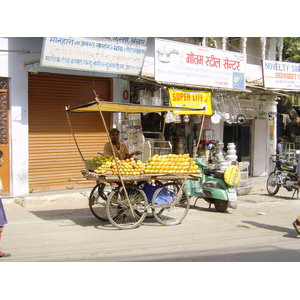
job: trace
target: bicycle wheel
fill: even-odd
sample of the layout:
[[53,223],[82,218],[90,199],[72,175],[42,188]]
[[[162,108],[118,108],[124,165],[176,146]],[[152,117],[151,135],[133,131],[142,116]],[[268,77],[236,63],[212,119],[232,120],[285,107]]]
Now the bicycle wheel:
[[[128,195],[128,200],[126,194],[123,187],[112,191],[108,198],[106,205],[106,213],[110,222],[114,226],[119,229],[130,229],[138,227],[142,223],[146,216],[147,212],[147,198],[144,192],[136,186],[129,185],[131,186],[126,186],[126,190]],[[129,199],[130,205],[128,202]]]
[[95,217],[103,221],[107,221],[108,219],[106,212],[105,206],[106,206],[107,195],[106,195],[111,189],[110,185],[102,184],[96,184],[93,188],[90,194],[89,199],[89,206],[92,213]]
[[278,179],[277,176],[273,170],[268,177],[267,182],[267,189],[268,193],[272,196],[276,195],[279,190],[280,187],[281,186],[277,184]]
[[165,183],[161,188],[157,189],[153,196],[152,201],[152,206],[153,214],[156,220],[163,225],[175,225],[180,223],[186,216],[190,206],[190,201],[189,196],[184,188],[180,189],[181,186],[173,182]]

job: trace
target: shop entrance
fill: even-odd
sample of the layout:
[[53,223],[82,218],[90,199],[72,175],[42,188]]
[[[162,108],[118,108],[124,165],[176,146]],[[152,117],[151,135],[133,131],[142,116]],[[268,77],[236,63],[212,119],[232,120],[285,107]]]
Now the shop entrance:
[[10,194],[10,160],[9,137],[9,122],[8,117],[9,113],[8,92],[8,79],[0,78],[0,149],[4,155],[4,161],[3,165],[0,169],[0,177],[2,181],[3,189],[1,192],[3,194]]
[[224,127],[223,141],[224,143],[224,151],[228,150],[227,149],[227,144],[230,143],[235,143],[237,152],[238,159],[239,163],[241,161],[250,161],[251,152],[251,128],[250,124],[245,125],[231,124],[225,124]]
[[[94,77],[58,74],[51,74],[41,73],[35,74],[29,73],[29,169],[29,188],[31,192],[42,190],[60,189],[89,186],[93,185],[82,178],[80,170],[85,169],[84,164],[74,142],[68,123],[65,110],[65,106],[76,106],[95,99],[94,91],[99,97],[105,101],[111,101],[111,82],[109,78]],[[95,113],[90,113],[88,117],[81,114],[72,117],[72,127],[80,148],[85,159],[90,159],[98,155],[97,152],[102,152],[104,144],[108,140],[104,126],[99,114]],[[112,117],[110,113],[104,113],[104,117],[109,127],[112,123]]]

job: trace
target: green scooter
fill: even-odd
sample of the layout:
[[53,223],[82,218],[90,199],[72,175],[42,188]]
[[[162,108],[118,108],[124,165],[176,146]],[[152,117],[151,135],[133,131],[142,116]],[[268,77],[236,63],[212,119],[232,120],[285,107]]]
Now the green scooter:
[[201,161],[203,160],[199,158],[195,158],[196,163],[201,172],[202,177],[197,180],[186,180],[185,184],[185,188],[189,196],[197,197],[195,204],[199,198],[202,198],[210,204],[214,203],[215,209],[219,212],[225,212],[229,207],[235,209],[237,208],[237,194],[235,186],[240,180],[240,170],[235,166],[230,166],[224,171],[216,169],[210,168]]

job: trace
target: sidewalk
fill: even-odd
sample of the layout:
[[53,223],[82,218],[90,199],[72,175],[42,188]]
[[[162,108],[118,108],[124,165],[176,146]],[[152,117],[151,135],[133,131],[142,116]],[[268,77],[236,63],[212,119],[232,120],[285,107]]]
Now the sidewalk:
[[90,188],[79,188],[60,190],[45,191],[25,194],[18,196],[14,197],[10,196],[2,196],[2,201],[7,204],[10,203],[16,203],[23,207],[34,207],[50,205],[55,203],[82,202],[83,200],[88,201],[88,198],[91,191],[92,187]]
[[[50,205],[56,203],[80,202],[85,201],[88,203],[88,198],[92,188],[79,188],[77,189],[71,189],[48,191],[38,192],[25,194],[18,196],[14,197],[10,196],[2,196],[3,203],[7,204],[10,203],[16,203],[23,207],[34,207],[45,206]],[[249,177],[249,184],[252,188],[248,194],[253,194],[260,193],[266,190],[266,183],[267,177]]]

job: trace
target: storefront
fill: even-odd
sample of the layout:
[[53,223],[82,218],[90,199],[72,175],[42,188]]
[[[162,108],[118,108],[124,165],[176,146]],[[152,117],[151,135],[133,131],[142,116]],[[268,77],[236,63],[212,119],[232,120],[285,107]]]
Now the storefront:
[[[244,161],[249,162],[248,173],[252,176],[266,176],[269,172],[271,167],[269,155],[274,153],[276,148],[276,101],[277,95],[267,89],[261,90],[246,84],[246,63],[245,54],[209,48],[183,43],[158,39],[149,39],[147,50],[140,78],[131,81],[130,87],[131,93],[131,102],[135,103],[155,105],[171,105],[171,92],[177,90],[190,93],[195,92],[210,93],[212,112],[206,115],[203,124],[200,147],[195,150],[195,143],[198,139],[200,128],[202,124],[202,116],[184,115],[178,115],[169,122],[164,123],[162,116],[157,114],[152,116],[145,115],[141,116],[142,131],[147,133],[142,135],[147,138],[150,132],[157,132],[157,139],[163,131],[165,140],[171,142],[173,153],[189,152],[191,156],[195,154],[210,159],[214,153],[215,142],[224,142],[224,149],[226,153],[228,143],[235,143],[238,162]],[[258,78],[262,78],[261,70]]]
[[[129,91],[118,77],[122,74],[122,70],[127,69],[125,73],[135,74],[137,65],[142,60],[146,39],[135,39],[127,38],[121,41],[113,38],[105,38],[101,43],[101,49],[97,38],[76,38],[72,39],[58,38],[0,38],[0,46],[7,54],[0,58],[0,76],[8,82],[6,90],[8,110],[7,127],[2,129],[8,131],[7,140],[8,147],[7,162],[8,171],[4,181],[7,193],[13,195],[21,195],[29,192],[80,187],[93,184],[83,180],[80,171],[84,166],[82,159],[76,148],[66,117],[65,106],[74,106],[94,100],[96,95],[106,101],[119,101],[123,99],[128,101]],[[78,115],[72,120],[72,124],[85,158],[91,158],[104,149],[103,145],[108,139],[99,115],[92,114],[88,118]],[[112,127],[114,115],[106,113],[105,118],[108,125]],[[126,44],[124,56],[115,44]],[[107,54],[106,61],[103,57],[103,51]],[[47,47],[46,40],[51,45]],[[95,52],[100,56],[95,58]]]
[[[79,172],[84,166],[82,159],[75,146],[66,117],[65,106],[74,106],[94,100],[96,95],[104,101],[114,101],[114,90],[116,77],[121,73],[132,75],[136,74],[139,65],[138,58],[142,58],[146,40],[142,39],[122,38],[107,38],[103,39],[91,38],[44,38],[40,66],[45,70],[51,70],[51,73],[35,72],[28,73],[29,133],[29,186],[30,192],[47,189],[70,188],[87,185]],[[108,141],[104,125],[98,114],[91,113],[89,117],[80,115],[71,123],[77,138],[84,159],[90,159],[102,152],[104,144]],[[87,71],[86,76],[73,75],[52,73],[54,69],[59,70],[63,73],[67,73],[67,69],[71,69],[77,72]],[[109,127],[113,125],[113,114],[105,113],[105,119]],[[130,96],[124,91],[122,97],[126,100]],[[103,77],[106,71],[109,77]]]
[[[28,73],[28,93],[29,146],[29,172],[28,172],[30,192],[41,190],[80,187],[86,186],[81,175],[78,171],[85,167],[77,150],[70,132],[65,111],[65,106],[77,106],[94,98],[93,90],[105,101],[111,101],[112,97],[111,92],[111,79],[105,78],[48,73],[49,74],[37,73],[38,74]],[[107,139],[104,126],[96,114],[91,114],[88,117],[80,115],[76,116],[72,122],[75,131],[78,138],[78,142],[83,153],[83,156],[89,158],[95,156],[103,147]],[[111,124],[111,115],[106,112],[105,117],[107,124]]]
[[[176,115],[171,118],[167,116],[165,125],[161,116],[142,116],[143,130],[163,132],[165,140],[170,141],[174,153],[188,152],[192,155],[202,156],[208,160],[212,158],[216,141],[227,143],[237,142],[238,161],[251,160],[251,145],[248,141],[242,148],[242,138],[247,140],[251,135],[249,127],[253,125],[248,121],[239,98],[243,94],[247,95],[251,92],[245,88],[245,70],[246,60],[244,54],[203,47],[195,45],[159,39],[149,39],[140,81],[131,83],[132,102],[137,103],[155,105],[172,105],[172,97],[187,95],[181,105],[193,105],[201,103],[205,98],[209,106],[204,118],[200,115],[192,115],[186,114]],[[202,136],[199,148],[195,149],[198,140],[201,127]],[[239,133],[238,140],[237,137],[237,129]],[[201,97],[202,101],[196,101]],[[226,144],[224,150],[226,151]]]
[[[95,93],[103,100],[117,102],[145,103],[151,99],[151,105],[171,105],[170,93],[179,90],[195,93],[209,93],[212,110],[203,120],[202,115],[169,115],[164,123],[164,115],[148,114],[137,116],[127,116],[123,121],[120,114],[106,115],[107,123],[111,126],[121,127],[122,139],[127,140],[130,150],[138,147],[146,154],[144,142],[146,136],[165,140],[164,150],[176,153],[188,152],[210,158],[214,145],[213,141],[222,141],[226,152],[226,144],[234,142],[236,146],[238,161],[250,161],[250,170],[252,176],[262,176],[268,172],[269,154],[275,151],[275,140],[276,96],[268,94],[266,98],[263,92],[245,86],[245,54],[166,40],[149,38],[10,38],[1,40],[3,50],[6,46],[8,53],[17,49],[28,49],[13,56],[8,56],[5,62],[1,56],[0,64],[7,68],[1,67],[1,77],[8,78],[10,113],[8,121],[11,169],[8,190],[15,195],[41,190],[84,186],[79,170],[83,167],[83,163],[74,143],[67,122],[65,111],[65,105],[73,106],[95,100]],[[107,139],[101,120],[96,116],[83,120],[76,116],[75,127],[84,156],[89,158],[101,151]],[[199,149],[194,149],[202,124],[203,132]],[[244,123],[236,118],[240,114],[247,116]],[[258,150],[261,155],[254,155]]]

